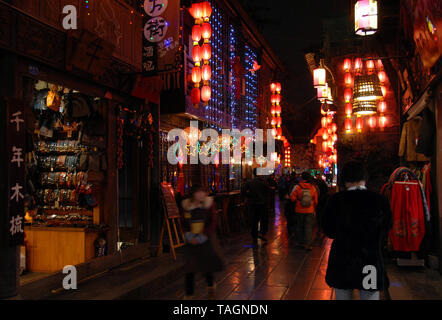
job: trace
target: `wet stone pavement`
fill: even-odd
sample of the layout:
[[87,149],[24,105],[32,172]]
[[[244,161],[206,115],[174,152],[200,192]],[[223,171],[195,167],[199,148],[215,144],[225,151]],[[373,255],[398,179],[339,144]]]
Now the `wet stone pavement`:
[[[278,300],[282,299],[295,300],[326,300],[333,299],[333,291],[325,282],[325,276],[328,254],[330,248],[331,240],[318,236],[314,239],[312,251],[308,252],[300,248],[296,248],[291,239],[287,239],[285,219],[277,201],[275,215],[271,220],[269,231],[267,235],[268,243],[258,240],[258,244],[253,245],[248,230],[238,234],[232,234],[228,239],[222,242],[226,264],[225,270],[215,275],[217,286],[217,300]],[[168,284],[162,289],[146,299],[182,299],[184,295],[184,279],[179,279]],[[206,284],[203,275],[196,274],[195,299],[207,299]]]

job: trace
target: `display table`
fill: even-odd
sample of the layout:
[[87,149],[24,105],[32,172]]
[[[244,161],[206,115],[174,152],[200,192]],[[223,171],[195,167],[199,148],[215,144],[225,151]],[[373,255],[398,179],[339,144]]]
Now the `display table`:
[[45,227],[25,227],[26,254],[27,266],[28,270],[34,272],[52,272],[61,270],[67,265],[76,265],[93,259],[95,254],[94,247],[94,242],[97,237],[97,233],[92,231],[87,231],[81,228]]

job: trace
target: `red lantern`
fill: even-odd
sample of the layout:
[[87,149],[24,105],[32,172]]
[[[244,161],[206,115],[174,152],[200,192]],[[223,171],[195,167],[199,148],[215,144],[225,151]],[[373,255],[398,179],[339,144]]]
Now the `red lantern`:
[[387,123],[387,118],[383,115],[382,114],[379,118],[379,127],[381,128],[385,128],[385,127]]
[[363,118],[361,117],[357,117],[356,120],[356,129],[359,131],[357,132],[361,132],[363,128]]
[[352,128],[352,119],[350,118],[346,118],[345,121],[345,130],[348,132],[350,132]]
[[193,47],[192,53],[193,59],[195,63],[199,63],[201,61],[202,53],[201,47],[198,45],[197,45]]
[[378,70],[383,70],[383,64],[381,59],[378,59],[376,63],[376,66]]
[[345,113],[348,117],[349,116],[353,113],[352,112],[353,107],[351,103],[346,103],[345,106]]
[[327,125],[327,117],[322,117],[321,121],[321,125],[324,129]]
[[210,17],[212,13],[212,8],[209,2],[207,1],[201,3],[202,13],[202,17],[206,19],[210,18]]
[[327,132],[327,131],[324,130],[324,131],[322,136],[323,140],[328,140],[329,136]]
[[209,81],[211,78],[211,69],[210,65],[204,65],[202,68],[202,79],[205,81]]
[[271,83],[270,86],[271,91],[273,94],[276,90],[276,83]]
[[201,3],[193,3],[190,9],[189,10],[190,13],[195,20],[201,19],[203,14],[203,12],[202,8]]
[[202,59],[206,61],[210,60],[212,52],[211,45],[207,43],[206,43],[201,46],[202,53]]
[[375,67],[374,61],[372,60],[367,60],[366,63],[367,70],[369,73],[373,72],[373,71]]
[[356,73],[361,73],[363,64],[362,65],[362,60],[361,58],[357,58],[356,60],[355,58],[355,69]]
[[378,110],[380,113],[384,113],[386,111],[387,105],[385,101],[380,101],[378,105]]
[[328,116],[327,119],[327,124],[331,124],[333,120],[333,116]]
[[198,88],[193,88],[191,92],[191,100],[194,105],[199,103],[201,99],[200,89]]
[[271,104],[276,104],[276,96],[274,93],[271,97]]
[[386,82],[387,78],[387,76],[385,72],[386,71],[380,71],[378,74],[378,76],[379,80],[382,84]]
[[333,123],[331,127],[332,127],[332,132],[336,132],[337,131],[337,127],[336,123]]
[[344,96],[345,102],[350,102],[352,98],[352,89],[350,88],[346,88],[344,92]]
[[275,86],[276,92],[280,93],[278,92],[281,92],[282,87],[281,89],[281,83],[277,82],[279,83],[276,83],[276,88]]
[[275,102],[276,104],[280,104],[281,100],[281,95],[277,94],[275,96]]
[[277,126],[281,126],[282,122],[282,118],[280,117],[273,117],[272,120],[272,125]]
[[321,87],[326,85],[326,70],[323,68],[317,68],[313,70],[313,77],[314,87]]
[[209,40],[211,36],[212,32],[210,23],[206,22],[204,24],[203,22],[201,29],[202,27],[202,38],[205,40]]
[[381,89],[383,97],[385,97],[387,93],[387,87],[385,86],[381,86]]
[[204,102],[208,102],[210,100],[211,96],[211,87],[206,85],[201,88],[201,100]]
[[282,135],[282,129],[283,128],[279,127],[277,128],[276,129],[276,135],[279,139]]
[[368,124],[370,128],[375,128],[376,126],[376,118],[374,116],[370,116],[368,119]]
[[345,84],[347,87],[351,87],[353,83],[353,81],[352,77],[350,73],[346,73],[345,76]]
[[350,72],[351,68],[351,60],[347,58],[347,59],[344,60],[344,64],[343,68],[345,72]]
[[199,42],[201,39],[202,34],[201,27],[198,25],[194,25],[192,29],[192,40],[195,42]]
[[317,88],[317,96],[319,100],[328,98],[328,89],[327,84],[326,86],[320,87]]
[[195,84],[200,82],[202,77],[201,70],[199,67],[194,67],[192,70],[192,80]]
[[276,105],[275,108],[276,113],[279,114],[281,113],[281,106],[280,105]]

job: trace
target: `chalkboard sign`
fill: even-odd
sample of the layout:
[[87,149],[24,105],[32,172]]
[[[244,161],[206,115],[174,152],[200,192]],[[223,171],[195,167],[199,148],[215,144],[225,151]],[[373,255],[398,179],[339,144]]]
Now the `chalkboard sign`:
[[176,203],[175,197],[175,193],[171,184],[163,182],[161,184],[161,191],[163,196],[164,206],[168,218],[176,218],[180,217],[180,215],[178,207]]

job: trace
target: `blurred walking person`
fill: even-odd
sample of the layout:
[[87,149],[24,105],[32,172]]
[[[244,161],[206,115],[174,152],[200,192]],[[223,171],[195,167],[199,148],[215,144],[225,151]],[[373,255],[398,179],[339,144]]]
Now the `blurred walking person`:
[[214,272],[218,272],[223,270],[223,262],[220,248],[218,244],[216,236],[217,214],[213,198],[208,196],[204,189],[198,185],[194,185],[190,193],[190,197],[182,201],[182,207],[184,211],[184,219],[186,228],[185,237],[186,242],[185,251],[185,300],[193,299],[194,292],[195,272],[201,272],[205,274],[209,300],[216,300],[216,285],[214,279]]
[[[367,190],[365,186],[366,177],[365,168],[361,162],[350,162],[345,164],[341,172],[341,181],[346,190],[337,193],[331,196],[326,205],[323,218],[323,228],[325,235],[333,240],[329,256],[326,278],[327,284],[335,289],[336,300],[351,300],[354,288],[360,290],[360,300],[380,300],[380,291],[388,289],[389,283],[383,259],[383,248],[386,242],[388,232],[392,226],[392,215],[389,203],[384,197],[377,193]],[[367,282],[369,275],[373,277],[368,287]]]
[[318,202],[318,195],[316,187],[311,182],[312,176],[307,172],[303,172],[301,176],[301,180],[291,193],[289,198],[295,203],[296,227],[295,235],[296,234],[298,245],[303,247],[308,251],[312,250],[312,239],[313,227],[315,216],[315,208]]

